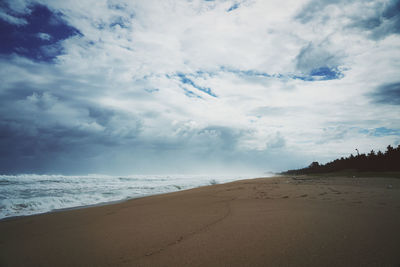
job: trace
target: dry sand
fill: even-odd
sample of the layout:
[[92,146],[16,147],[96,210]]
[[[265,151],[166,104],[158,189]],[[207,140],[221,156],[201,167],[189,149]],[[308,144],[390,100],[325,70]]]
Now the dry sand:
[[247,180],[132,200],[117,204],[66,211],[0,221],[0,266],[400,266],[400,179],[390,178],[301,178],[282,177]]

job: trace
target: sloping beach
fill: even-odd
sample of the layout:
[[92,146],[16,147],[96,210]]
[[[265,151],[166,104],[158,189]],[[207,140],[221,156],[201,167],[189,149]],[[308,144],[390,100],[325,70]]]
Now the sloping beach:
[[261,178],[203,187],[184,191],[135,199],[120,203],[10,219],[0,221],[0,266],[400,266],[400,230],[400,178],[386,178],[306,177],[295,177]]

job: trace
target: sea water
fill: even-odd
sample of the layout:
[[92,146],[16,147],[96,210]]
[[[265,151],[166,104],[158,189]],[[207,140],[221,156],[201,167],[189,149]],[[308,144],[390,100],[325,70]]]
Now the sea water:
[[22,216],[36,214],[61,209],[92,205],[157,194],[170,192],[202,186],[218,183],[223,183],[251,177],[243,177],[222,176],[216,177],[196,175],[148,176],[141,175],[129,176],[113,176],[97,175],[75,176],[51,175],[0,175],[0,219],[15,216]]

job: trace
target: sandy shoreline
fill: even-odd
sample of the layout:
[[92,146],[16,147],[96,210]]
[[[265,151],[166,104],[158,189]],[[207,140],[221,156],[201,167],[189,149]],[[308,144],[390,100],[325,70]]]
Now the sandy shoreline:
[[4,220],[0,221],[0,266],[400,266],[400,248],[400,178],[301,178],[281,177],[246,180],[129,200],[119,203]]

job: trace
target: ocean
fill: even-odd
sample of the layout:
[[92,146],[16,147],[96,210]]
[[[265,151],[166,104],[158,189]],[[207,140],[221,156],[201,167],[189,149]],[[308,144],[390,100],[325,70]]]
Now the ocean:
[[0,175],[0,219],[16,216],[23,216],[48,212],[61,209],[71,208],[117,201],[157,194],[171,192],[203,186],[218,183],[224,183],[236,180],[245,179],[250,177],[239,176],[235,177],[231,176],[223,176],[189,175],[153,176],[143,175],[121,176],[91,175],[77,176],[23,174],[25,175]]

